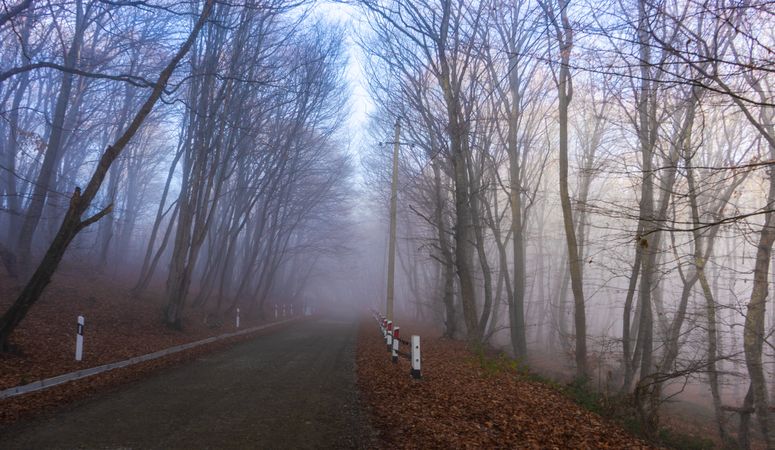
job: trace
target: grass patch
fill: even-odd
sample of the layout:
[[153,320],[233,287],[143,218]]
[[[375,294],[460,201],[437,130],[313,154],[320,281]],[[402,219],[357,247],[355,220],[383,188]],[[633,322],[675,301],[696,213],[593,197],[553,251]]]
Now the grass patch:
[[651,442],[657,446],[683,450],[703,450],[716,448],[715,443],[710,439],[681,433],[661,426],[655,439],[648,436],[640,422],[637,418],[634,404],[630,395],[608,395],[596,391],[589,386],[588,380],[576,378],[569,384],[561,386],[560,390],[582,407],[603,417],[619,424],[630,433]]
[[481,345],[477,345],[472,350],[475,357],[475,364],[481,368],[486,376],[494,376],[503,373],[516,373],[520,371],[522,365],[519,360],[509,358],[505,353],[501,352],[494,354]]
[[574,402],[586,409],[602,416],[609,416],[611,412],[610,409],[611,403],[606,396],[589,388],[588,381],[586,378],[580,378],[576,377],[572,382],[561,387],[561,391],[567,396],[571,398]]
[[662,428],[659,432],[659,440],[661,444],[667,447],[678,449],[693,450],[708,450],[715,449],[716,447],[715,443],[709,439],[696,436],[678,433],[666,428]]

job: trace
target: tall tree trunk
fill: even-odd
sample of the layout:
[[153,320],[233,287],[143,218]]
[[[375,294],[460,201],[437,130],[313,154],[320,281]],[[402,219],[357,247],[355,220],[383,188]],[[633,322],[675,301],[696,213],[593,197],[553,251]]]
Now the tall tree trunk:
[[573,212],[568,185],[568,112],[570,103],[572,99],[572,84],[569,64],[570,56],[573,46],[573,33],[567,14],[567,3],[563,0],[559,0],[558,3],[562,26],[556,25],[561,60],[558,81],[559,107],[559,172],[560,197],[567,248],[572,291],[574,300],[575,347],[575,357],[577,376],[581,378],[587,378],[586,321],[586,316],[582,276],[582,262],[580,258],[573,218]]
[[[775,426],[772,422],[769,412],[769,402],[762,358],[763,343],[765,334],[764,323],[765,319],[766,299],[768,295],[768,278],[773,242],[775,242],[775,218],[772,213],[767,213],[765,219],[758,242],[754,270],[754,277],[751,297],[747,307],[743,334],[745,359],[752,385],[754,407],[759,424],[769,449],[775,447]],[[769,178],[769,187],[766,205],[775,205],[775,171],[770,171]],[[775,160],[775,147],[770,146],[770,158]]]
[[[136,298],[145,290],[150,280],[155,264],[151,265],[151,260],[158,231],[165,214],[164,209],[169,191],[174,175],[175,169],[183,153],[183,149],[181,147],[176,153],[170,167],[157,211],[155,220],[151,232],[137,283],[135,285],[132,290],[132,296]],[[157,258],[166,245],[177,211],[179,203],[175,203],[175,212],[171,215],[169,224],[160,249]]]
[[436,44],[440,69],[437,76],[444,98],[446,108],[452,167],[454,176],[455,206],[455,220],[453,230],[455,246],[455,256],[454,260],[460,288],[460,298],[468,342],[477,343],[479,320],[476,308],[476,293],[473,276],[471,247],[472,239],[472,220],[470,196],[470,182],[467,169],[468,157],[468,129],[461,112],[461,95],[458,83],[458,74],[452,74],[447,54],[452,1],[444,1],[442,5],[440,35]]
[[[730,448],[734,446],[732,441],[726,430],[726,418],[722,408],[722,404],[717,367],[717,362],[719,358],[717,328],[716,303],[705,273],[705,267],[707,254],[703,256],[702,247],[703,237],[700,231],[700,216],[697,199],[698,192],[695,181],[692,167],[689,144],[685,143],[687,179],[688,183],[690,204],[694,227],[694,256],[696,271],[706,302],[706,312],[708,347],[708,376],[717,428],[722,441],[725,447]],[[712,241],[708,241],[708,247],[712,248]],[[688,135],[684,141],[689,140]]]
[[748,450],[751,448],[750,431],[750,418],[753,407],[753,386],[750,384],[748,389],[741,408],[738,432],[738,447],[742,450]]
[[[509,311],[511,342],[516,358],[525,358],[527,354],[527,347],[524,309],[526,274],[524,231],[522,212],[522,186],[520,157],[517,139],[519,115],[519,89],[517,77],[517,68],[512,64],[510,71],[510,89],[512,97],[507,140],[509,160],[509,171],[510,177],[509,194],[511,221],[513,271],[512,279],[514,288],[509,294]],[[501,270],[507,270],[506,266]]]
[[[641,187],[639,230],[642,234],[637,236],[641,252],[641,264],[640,283],[638,291],[638,303],[640,310],[638,321],[638,330],[636,346],[640,346],[640,380],[647,380],[653,369],[653,320],[651,294],[655,281],[656,259],[659,247],[659,234],[655,218],[654,205],[654,193],[655,175],[653,164],[653,156],[657,133],[656,106],[656,93],[653,85],[651,48],[648,3],[642,0],[638,2],[638,20],[637,29],[639,56],[641,62],[637,104],[637,128],[643,176]],[[653,416],[650,411],[640,411],[645,416]],[[642,406],[648,409],[648,404]]]
[[[0,191],[5,191],[9,212],[9,222],[5,232],[5,241],[8,246],[9,255],[14,244],[18,238],[16,230],[20,230],[21,203],[16,181],[16,157],[19,146],[19,132],[20,106],[30,83],[29,72],[24,72],[20,77],[13,98],[10,111],[8,115],[8,140],[2,152],[2,163],[5,169],[0,172],[0,179],[4,179],[4,186],[0,187]],[[27,19],[21,33],[21,45],[26,47],[29,37],[32,23],[32,19]],[[25,55],[24,62],[29,62]]]
[[[98,240],[100,249],[99,262],[99,267],[104,269],[107,265],[110,249],[114,234],[115,224],[113,215],[108,215],[105,219],[100,222],[98,230]],[[115,136],[112,136],[114,140],[126,125],[126,122],[130,116],[132,107],[134,102],[134,95],[135,89],[128,85],[125,89],[124,101],[116,123],[116,127]],[[107,191],[107,199],[106,203],[113,204],[115,203],[124,164],[120,160],[119,163],[112,166],[109,172],[109,177]],[[126,254],[119,257],[125,258]]]
[[[52,121],[51,129],[43,162],[33,189],[29,205],[21,229],[17,246],[17,255],[23,272],[28,273],[31,263],[32,242],[35,231],[39,223],[48,194],[51,190],[56,172],[56,168],[61,158],[62,141],[64,132],[64,125],[74,79],[74,75],[69,72],[62,72],[62,79]],[[82,0],[76,0],[76,11],[75,32],[68,50],[64,58],[64,67],[68,69],[74,69],[78,61],[86,27]]]
[[435,216],[440,253],[440,262],[442,266],[442,290],[441,295],[444,308],[445,326],[444,336],[454,338],[457,332],[457,320],[454,299],[454,263],[448,235],[447,222],[444,212],[444,208],[446,196],[443,193],[443,185],[441,175],[441,170],[437,161],[433,161],[432,166],[434,177],[435,211]]
[[[629,392],[632,387],[636,367],[633,363],[633,351],[631,343],[632,329],[631,318],[633,317],[632,312],[632,307],[636,291],[642,256],[642,249],[639,239],[635,249],[635,258],[628,282],[628,289],[624,305],[622,327],[623,357],[623,365],[624,379],[622,387],[622,392]],[[639,224],[636,236],[640,236],[641,232],[641,228]]]
[[[481,203],[480,196],[485,195],[484,188],[481,184],[481,180],[477,181],[475,188],[478,192],[471,192],[471,205],[473,228],[475,246],[482,273],[483,283],[483,301],[481,313],[479,319],[477,341],[481,342],[491,313],[493,292],[492,285],[492,271],[490,266],[485,248],[485,238],[484,223],[481,218]],[[475,178],[471,175],[471,179]]]

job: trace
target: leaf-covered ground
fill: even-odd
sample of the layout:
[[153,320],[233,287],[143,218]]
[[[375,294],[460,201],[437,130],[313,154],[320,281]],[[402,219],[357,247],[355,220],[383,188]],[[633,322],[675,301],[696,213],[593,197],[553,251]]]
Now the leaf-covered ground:
[[[630,435],[619,427],[584,409],[548,385],[526,379],[514,370],[489,370],[460,342],[444,339],[433,333],[422,335],[422,381],[412,380],[409,375],[409,362],[403,359],[397,364],[392,364],[375,321],[365,320],[360,328],[357,361],[359,386],[368,405],[385,447],[416,448],[549,448],[565,449],[649,448],[648,444]],[[412,329],[401,329],[405,339]]]
[[[132,299],[128,293],[130,285],[101,275],[79,273],[66,269],[57,274],[41,300],[13,334],[11,340],[19,354],[0,354],[0,390],[69,372],[122,360],[236,330],[233,317],[225,318],[220,327],[210,327],[203,322],[203,313],[188,312],[182,332],[170,329],[161,322],[162,300],[160,295],[148,295],[138,299]],[[136,379],[150,371],[196,357],[251,336],[243,336],[213,343],[156,360],[116,370],[35,393],[0,400],[0,424],[32,416],[84,397],[105,388]],[[74,361],[76,317],[80,314],[86,317],[84,354],[82,362]],[[12,287],[11,280],[4,278],[0,280],[0,311],[4,311],[13,299],[17,288]],[[242,316],[241,329],[256,326],[261,322]],[[151,293],[160,289],[149,289]]]

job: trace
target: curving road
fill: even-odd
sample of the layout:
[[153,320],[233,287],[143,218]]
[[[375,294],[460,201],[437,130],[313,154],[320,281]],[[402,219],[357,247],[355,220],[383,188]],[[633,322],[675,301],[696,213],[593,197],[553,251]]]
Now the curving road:
[[358,400],[354,363],[357,320],[339,321],[323,318],[318,320],[294,324],[272,334],[257,337],[221,352],[208,354],[188,364],[157,373],[144,380],[86,402],[37,422],[4,430],[0,439],[0,449],[75,448],[157,448],[161,449],[238,448],[370,448],[374,446],[374,433]]

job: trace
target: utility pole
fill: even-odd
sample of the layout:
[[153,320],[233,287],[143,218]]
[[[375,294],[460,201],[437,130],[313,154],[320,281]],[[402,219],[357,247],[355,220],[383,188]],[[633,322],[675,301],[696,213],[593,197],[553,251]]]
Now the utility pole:
[[396,227],[397,221],[397,195],[398,173],[399,142],[400,138],[400,117],[396,119],[395,126],[392,175],[390,205],[390,217],[388,267],[387,296],[386,316],[388,321],[393,321],[394,286],[395,268]]

